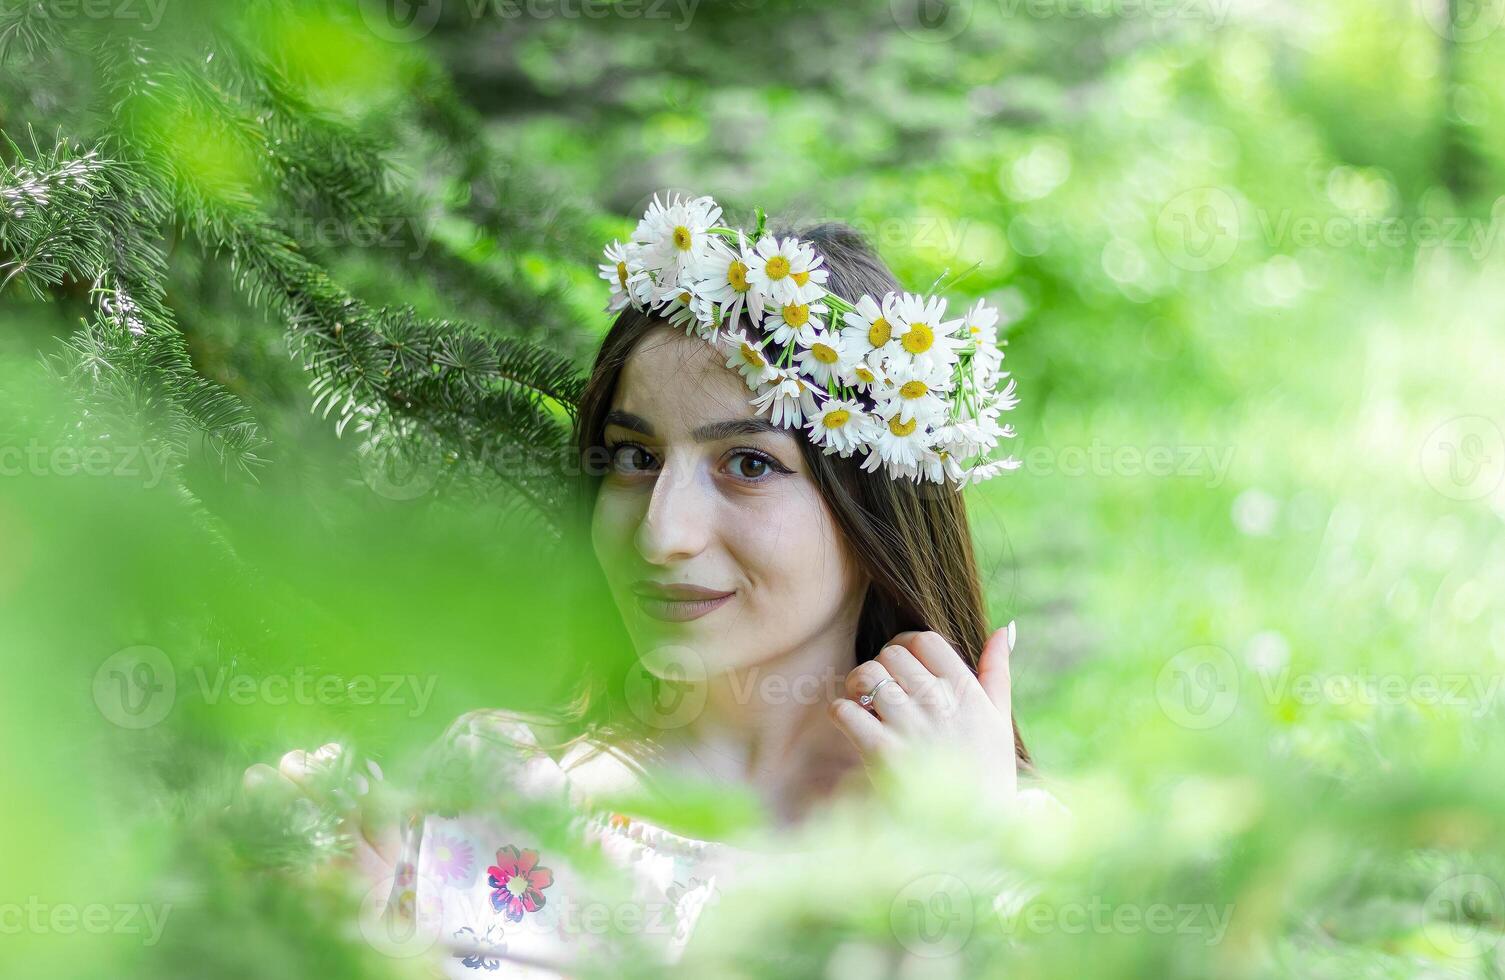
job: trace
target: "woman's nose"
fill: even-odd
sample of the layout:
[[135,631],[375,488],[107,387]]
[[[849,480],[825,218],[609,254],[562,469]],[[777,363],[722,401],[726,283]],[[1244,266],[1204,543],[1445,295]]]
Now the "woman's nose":
[[692,467],[667,465],[660,472],[655,482],[647,509],[636,533],[635,542],[640,555],[651,564],[662,565],[689,558],[703,551],[712,533],[710,496]]

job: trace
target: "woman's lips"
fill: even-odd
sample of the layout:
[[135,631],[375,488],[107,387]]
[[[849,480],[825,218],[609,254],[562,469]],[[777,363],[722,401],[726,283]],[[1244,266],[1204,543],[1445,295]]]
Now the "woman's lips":
[[726,603],[736,593],[710,589],[686,584],[663,585],[658,583],[640,582],[633,586],[639,608],[646,614],[658,620],[669,622],[686,622],[703,617]]

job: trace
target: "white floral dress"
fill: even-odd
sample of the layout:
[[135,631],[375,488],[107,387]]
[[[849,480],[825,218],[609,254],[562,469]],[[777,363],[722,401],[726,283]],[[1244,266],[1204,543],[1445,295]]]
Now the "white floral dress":
[[[702,911],[716,899],[718,877],[736,860],[729,845],[691,839],[623,814],[594,811],[589,804],[591,794],[631,787],[635,774],[615,757],[581,748],[556,760],[540,748],[527,724],[482,712],[465,718],[451,730],[450,743],[492,764],[521,800],[568,804],[578,814],[565,828],[573,846],[554,847],[516,822],[475,814],[414,816],[405,828],[386,906],[409,923],[434,964],[434,977],[568,977],[571,964],[610,955],[658,956],[666,965],[678,959]],[[602,857],[604,868],[576,868],[564,852]],[[603,869],[616,886],[603,886]],[[508,751],[492,750],[505,739]]]
[[[460,719],[447,741],[507,787],[509,797],[560,805],[570,816],[564,823],[565,841],[544,839],[537,827],[550,824],[465,813],[415,816],[404,829],[396,870],[378,885],[382,913],[406,925],[438,978],[514,977],[535,978],[570,976],[575,965],[631,956],[633,963],[676,963],[704,911],[716,903],[740,869],[769,866],[771,855],[759,856],[724,843],[691,839],[631,816],[598,809],[591,800],[638,786],[638,774],[614,756],[581,747],[556,760],[541,748],[528,725],[501,715],[478,712]],[[1043,788],[1021,788],[1014,803],[1064,815],[1069,812]],[[570,858],[602,858],[593,869],[576,867]]]

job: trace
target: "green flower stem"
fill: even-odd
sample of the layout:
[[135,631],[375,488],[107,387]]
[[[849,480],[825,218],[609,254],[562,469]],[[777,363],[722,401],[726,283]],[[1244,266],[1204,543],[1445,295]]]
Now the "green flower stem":
[[839,313],[854,312],[857,308],[843,298],[833,293],[827,292],[821,301],[825,303],[829,308]]

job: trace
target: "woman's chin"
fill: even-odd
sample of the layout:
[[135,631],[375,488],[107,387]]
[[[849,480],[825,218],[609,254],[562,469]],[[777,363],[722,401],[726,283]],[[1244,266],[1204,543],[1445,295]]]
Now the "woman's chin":
[[672,629],[650,629],[634,635],[634,643],[641,666],[648,673],[662,680],[695,683],[747,665],[734,652],[729,651],[718,633],[689,629],[682,627]]

